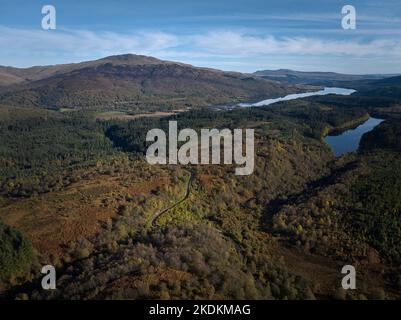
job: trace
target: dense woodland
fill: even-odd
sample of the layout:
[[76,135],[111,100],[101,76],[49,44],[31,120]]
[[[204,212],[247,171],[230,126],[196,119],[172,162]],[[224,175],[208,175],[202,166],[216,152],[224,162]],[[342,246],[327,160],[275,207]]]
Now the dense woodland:
[[96,165],[97,161],[108,161],[117,156],[117,152],[113,149],[112,143],[106,138],[93,121],[88,121],[85,115],[75,114],[68,116],[50,113],[46,113],[38,116],[34,115],[0,122],[0,136],[2,142],[0,146],[0,193],[17,197],[26,197],[35,194],[57,190],[77,180],[77,173],[80,169]]
[[366,133],[363,137],[361,141],[361,150],[365,151],[377,149],[384,149],[397,151],[401,151],[401,142],[399,138],[401,134],[401,119],[392,119],[387,121],[386,121],[379,126],[375,128],[370,132]]
[[27,278],[36,262],[35,252],[29,239],[24,235],[12,228],[6,225],[0,221],[0,290],[3,290],[9,286],[17,284]]
[[[37,215],[38,226],[47,222],[30,204],[45,203],[58,209],[62,224],[70,218],[61,197],[69,198],[72,207],[80,203],[114,213],[99,223],[101,227],[91,234],[83,232],[73,240],[63,241],[50,255],[36,234],[21,220],[14,220],[9,214],[4,217],[11,225],[0,222],[0,287],[3,297],[23,299],[199,299],[328,299],[392,299],[401,297],[401,224],[401,189],[400,180],[401,159],[399,138],[401,124],[392,110],[398,104],[396,93],[384,98],[380,96],[318,97],[279,103],[267,107],[226,110],[211,108],[190,111],[162,118],[141,118],[133,120],[98,120],[95,111],[64,111],[38,108],[15,108],[7,105],[0,108],[0,220],[5,211],[20,210]],[[257,141],[255,171],[250,177],[236,177],[231,166],[164,167],[147,165],[144,159],[146,132],[152,128],[167,128],[169,120],[177,120],[180,128],[255,128]],[[385,122],[363,137],[359,151],[337,158],[322,139],[327,133],[355,126],[372,114],[377,113],[386,118]],[[349,293],[339,289],[340,266],[352,262],[361,271],[358,290]],[[49,293],[39,289],[41,276],[38,265],[51,263],[57,267],[58,289]],[[154,214],[182,198],[189,180],[189,171],[195,175],[188,198],[152,223]],[[114,184],[110,192],[100,183],[107,180]],[[55,227],[49,222],[47,233],[55,233]],[[96,194],[85,190],[98,187]]]

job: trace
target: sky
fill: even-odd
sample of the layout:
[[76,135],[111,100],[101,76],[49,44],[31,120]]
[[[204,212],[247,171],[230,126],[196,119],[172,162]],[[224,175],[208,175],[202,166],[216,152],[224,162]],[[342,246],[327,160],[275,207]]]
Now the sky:
[[[346,0],[342,1],[332,0],[319,1],[301,0],[122,0],[109,1],[91,0],[0,0],[0,65],[22,67],[77,62],[96,59],[111,55],[128,53],[148,55],[162,59],[184,62],[198,66],[245,72],[269,69],[291,69],[305,71],[331,71],[352,74],[385,73],[401,73],[401,0]],[[53,5],[56,10],[56,30],[46,30],[42,29],[42,9],[43,5]],[[346,4],[356,8],[356,30],[346,30],[342,28],[342,8]]]

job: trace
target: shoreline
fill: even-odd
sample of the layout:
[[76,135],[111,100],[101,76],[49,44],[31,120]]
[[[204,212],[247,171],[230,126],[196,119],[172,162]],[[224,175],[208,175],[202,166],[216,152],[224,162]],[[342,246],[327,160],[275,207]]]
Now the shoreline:
[[326,126],[323,130],[321,138],[323,141],[327,136],[334,135],[339,135],[343,133],[344,131],[355,128],[369,120],[372,116],[367,112],[362,116],[353,120],[347,122],[342,125],[335,127],[328,127]]

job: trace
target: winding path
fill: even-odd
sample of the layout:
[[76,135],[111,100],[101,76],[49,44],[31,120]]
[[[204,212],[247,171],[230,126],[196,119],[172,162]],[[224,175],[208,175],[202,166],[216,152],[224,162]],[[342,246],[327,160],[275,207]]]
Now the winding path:
[[194,172],[190,171],[190,176],[187,184],[186,191],[186,192],[183,198],[173,204],[167,208],[166,208],[161,211],[156,213],[152,219],[151,223],[152,227],[156,227],[158,218],[159,218],[168,211],[174,208],[183,202],[187,199],[190,193],[191,187],[192,182],[194,177]]
[[[174,208],[183,202],[187,199],[190,193],[192,183],[194,176],[195,175],[193,171],[190,171],[190,176],[187,184],[186,191],[184,197],[170,206],[155,214],[152,219],[151,222],[152,227],[157,227],[157,222],[158,218],[159,218],[168,211]],[[243,261],[245,261],[245,255],[242,248],[239,243],[238,243],[233,239],[226,233],[225,233],[219,229],[215,228],[216,231],[221,234],[223,238],[232,243],[235,249]]]

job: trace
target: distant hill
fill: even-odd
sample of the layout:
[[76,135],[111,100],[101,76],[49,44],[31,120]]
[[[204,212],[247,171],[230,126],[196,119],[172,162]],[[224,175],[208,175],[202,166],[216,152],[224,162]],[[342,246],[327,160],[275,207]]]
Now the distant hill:
[[395,77],[391,77],[383,79],[374,82],[372,83],[376,85],[389,86],[401,86],[401,76],[393,76]]
[[125,64],[123,63],[132,64],[162,64],[163,61],[155,58],[138,55],[121,55],[119,56],[113,56],[91,61],[77,63],[43,66],[35,66],[27,68],[17,68],[4,66],[0,66],[0,86],[4,86],[14,84],[38,80],[50,77],[56,75],[62,74],[87,67],[92,67],[106,63]]
[[0,67],[0,81],[3,85],[0,89],[0,104],[23,106],[40,106],[50,108],[104,108],[108,109],[119,108],[145,107],[149,105],[164,105],[176,107],[190,106],[195,107],[200,106],[255,100],[276,97],[299,91],[295,86],[261,78],[254,75],[223,71],[205,68],[200,68],[177,62],[164,61],[150,57],[129,54],[107,57],[102,59],[74,64],[37,67],[22,69],[7,67]]
[[356,95],[362,95],[370,97],[384,97],[396,99],[401,99],[401,76],[393,76],[395,77],[390,77],[383,79],[378,80],[361,82],[360,86]]
[[393,76],[391,75],[382,75],[378,74],[368,75],[358,75],[342,74],[331,72],[308,72],[296,71],[285,69],[281,69],[279,70],[270,70],[258,71],[253,74],[255,75],[270,80],[283,81],[287,83],[294,84],[322,84],[336,82],[361,81],[359,80],[373,80],[382,79],[386,77]]

